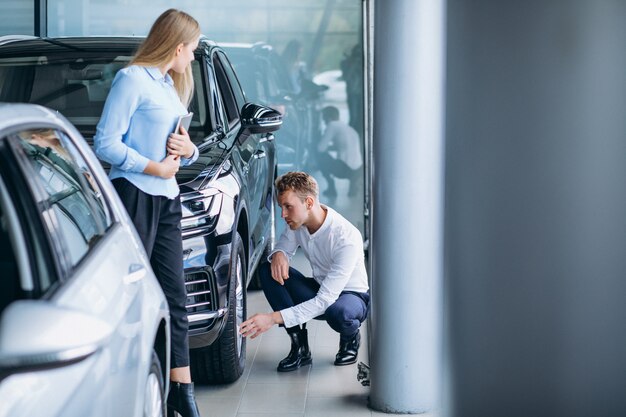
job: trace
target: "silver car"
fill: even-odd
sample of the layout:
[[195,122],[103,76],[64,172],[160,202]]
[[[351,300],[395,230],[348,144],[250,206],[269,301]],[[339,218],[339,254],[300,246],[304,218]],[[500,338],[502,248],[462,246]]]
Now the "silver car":
[[108,179],[89,147],[74,127],[59,114],[43,107],[25,104],[0,104],[0,417],[35,416],[165,416],[164,395],[167,389],[169,371],[169,316],[166,301],[135,230]]

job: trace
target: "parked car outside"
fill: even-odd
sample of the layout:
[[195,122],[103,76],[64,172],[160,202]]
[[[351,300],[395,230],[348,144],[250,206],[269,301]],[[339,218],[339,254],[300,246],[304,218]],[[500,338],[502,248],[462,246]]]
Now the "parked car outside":
[[[237,331],[246,314],[246,288],[265,252],[272,245],[274,234],[273,182],[277,174],[273,132],[282,124],[280,113],[267,107],[247,103],[234,70],[222,48],[202,37],[192,64],[196,90],[189,110],[194,113],[189,132],[200,153],[198,160],[190,166],[182,167],[176,177],[181,189],[183,247],[191,355],[192,376],[196,382],[222,383],[235,381],[242,374],[245,363],[245,340]],[[117,71],[127,65],[143,38],[135,37],[37,38],[13,41],[5,37],[0,43],[0,101],[29,102],[45,105],[65,115],[91,144],[112,81]]]
[[254,44],[244,43],[220,43],[221,47],[227,52],[240,79],[245,94],[250,100],[266,105],[279,111],[283,116],[283,126],[277,136],[278,165],[280,172],[304,169],[309,161],[311,145],[320,138],[319,125],[319,112],[317,101],[319,95],[310,89],[323,91],[324,87],[307,85],[302,87],[296,92],[284,62],[271,46],[265,43],[259,42]]
[[58,113],[36,105],[3,103],[0,109],[0,416],[76,417],[165,416],[164,397],[169,379],[169,313],[166,300],[135,229],[108,178],[89,147],[76,129]]

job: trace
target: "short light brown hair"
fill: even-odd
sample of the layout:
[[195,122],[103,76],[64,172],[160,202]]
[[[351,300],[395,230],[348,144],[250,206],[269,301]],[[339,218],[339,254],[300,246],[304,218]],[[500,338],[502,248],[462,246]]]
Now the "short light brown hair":
[[304,172],[292,171],[281,176],[275,181],[275,185],[278,196],[279,195],[289,190],[294,192],[304,201],[307,196],[311,196],[318,200],[319,189],[316,180],[310,175]]

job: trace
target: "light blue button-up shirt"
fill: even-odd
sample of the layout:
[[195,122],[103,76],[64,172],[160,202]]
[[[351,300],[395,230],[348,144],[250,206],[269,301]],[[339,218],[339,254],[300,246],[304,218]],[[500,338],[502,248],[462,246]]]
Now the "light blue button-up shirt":
[[[175,90],[172,78],[168,74],[164,76],[158,68],[133,65],[122,69],[116,74],[94,137],[94,145],[97,156],[112,165],[109,175],[111,179],[123,177],[147,194],[164,196],[173,199],[179,194],[179,188],[175,178],[166,179],[143,173],[149,161],[161,162],[166,156],[166,145],[169,135],[175,128],[179,116],[186,114],[187,110],[181,102]],[[198,158],[198,150],[196,147],[190,159],[181,158],[181,165],[189,165]]]

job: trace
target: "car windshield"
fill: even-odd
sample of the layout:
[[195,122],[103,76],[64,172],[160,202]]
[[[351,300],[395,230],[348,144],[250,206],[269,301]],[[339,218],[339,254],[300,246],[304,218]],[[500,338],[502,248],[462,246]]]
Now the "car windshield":
[[[115,54],[92,56],[82,53],[76,56],[65,54],[59,57],[43,56],[0,58],[0,102],[23,102],[39,104],[58,111],[71,121],[91,144],[112,82],[117,71],[128,65],[132,56]],[[196,89],[190,108],[194,115],[189,131],[192,140],[196,143],[201,143],[211,130],[205,104],[198,101],[198,90],[202,91],[200,68],[196,60],[192,64]]]
[[[10,57],[0,57],[0,102],[22,102],[39,104],[58,111],[72,123],[92,147],[97,124],[101,116],[105,102],[113,80],[117,71],[127,66],[132,57],[130,53],[113,52],[104,50],[96,53],[86,51],[45,53],[28,56],[23,53],[16,53]],[[200,64],[201,59],[191,62],[195,88],[189,110],[194,113],[189,130],[192,141],[198,145],[203,144],[213,130],[211,123]],[[213,162],[205,158],[191,165],[180,169],[176,177],[178,183],[185,183],[196,178],[199,173],[204,173],[206,164],[220,164],[223,150],[218,149]],[[109,168],[107,163],[101,162],[105,169]]]

